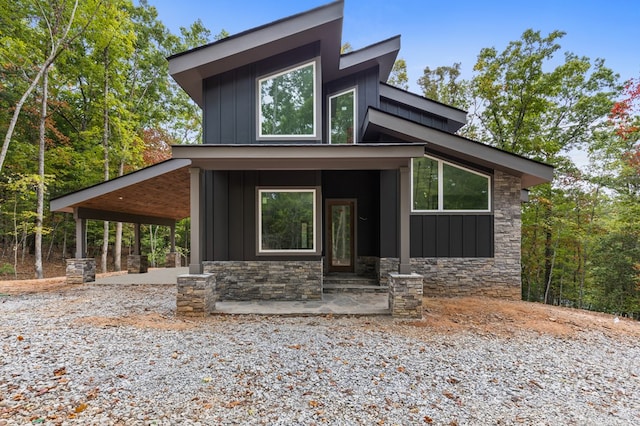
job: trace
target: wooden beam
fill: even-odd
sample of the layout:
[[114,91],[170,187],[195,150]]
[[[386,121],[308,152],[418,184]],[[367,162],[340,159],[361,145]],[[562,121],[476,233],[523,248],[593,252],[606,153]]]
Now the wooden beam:
[[171,218],[158,217],[132,214],[103,210],[85,208],[81,207],[76,208],[76,214],[78,218],[111,221],[128,223],[149,224],[165,226],[171,226],[175,224],[175,220]]

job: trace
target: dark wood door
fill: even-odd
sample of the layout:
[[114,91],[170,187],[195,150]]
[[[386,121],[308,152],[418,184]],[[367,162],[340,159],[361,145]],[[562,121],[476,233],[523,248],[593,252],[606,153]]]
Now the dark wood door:
[[329,272],[354,272],[355,255],[354,251],[355,229],[355,201],[351,200],[327,200],[327,222],[328,268]]

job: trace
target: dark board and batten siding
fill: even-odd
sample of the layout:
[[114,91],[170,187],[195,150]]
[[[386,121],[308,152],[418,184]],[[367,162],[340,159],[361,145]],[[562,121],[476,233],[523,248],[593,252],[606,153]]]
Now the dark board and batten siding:
[[493,257],[493,216],[488,214],[480,215],[466,214],[464,215],[412,215],[410,222],[411,243],[410,256],[414,258],[427,257]]
[[385,98],[380,99],[380,109],[385,112],[413,121],[420,124],[441,130],[447,131],[448,125],[446,119],[435,116],[400,103],[395,102]]

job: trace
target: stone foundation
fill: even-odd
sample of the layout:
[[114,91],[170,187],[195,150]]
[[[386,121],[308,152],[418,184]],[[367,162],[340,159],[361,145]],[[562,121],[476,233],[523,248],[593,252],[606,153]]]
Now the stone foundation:
[[189,275],[180,275],[177,279],[177,294],[176,299],[177,315],[182,316],[196,316],[200,317],[205,316],[213,311],[217,300],[215,281],[213,274],[193,274]]
[[165,267],[170,268],[178,268],[182,266],[182,257],[180,253],[176,252],[170,252],[166,254],[165,263]]
[[422,318],[423,277],[417,274],[411,274],[407,275],[395,273],[390,273],[388,277],[389,285],[389,305],[392,316],[396,317],[417,318]]
[[127,265],[128,273],[131,274],[145,273],[148,272],[148,257],[145,255],[129,255],[127,258]]
[[96,274],[96,262],[94,258],[75,258],[66,260],[66,282],[69,284],[82,284],[88,282],[94,282]]
[[220,300],[279,300],[284,301],[299,300],[322,300],[323,269],[322,261],[207,261],[202,263],[204,272],[211,273],[215,276],[216,285]]

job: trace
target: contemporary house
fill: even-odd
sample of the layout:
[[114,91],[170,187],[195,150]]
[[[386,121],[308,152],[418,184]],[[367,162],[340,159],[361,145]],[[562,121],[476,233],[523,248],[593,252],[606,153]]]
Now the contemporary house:
[[52,200],[51,210],[73,212],[77,222],[77,259],[70,260],[69,273],[85,280],[92,260],[85,259],[84,230],[87,218],[170,225],[185,217],[191,217],[191,249],[188,275],[179,277],[178,311],[184,313],[208,312],[218,300],[318,300],[333,286],[356,281],[359,287],[375,286],[390,293],[392,314],[418,314],[422,293],[436,295],[476,294],[520,298],[520,204],[528,187],[552,180],[552,167],[455,135],[466,122],[466,112],[385,84],[401,46],[399,36],[341,55],[343,1],[337,1],[168,58],[171,76],[203,110],[203,144],[172,146],[172,159],[128,175]]

